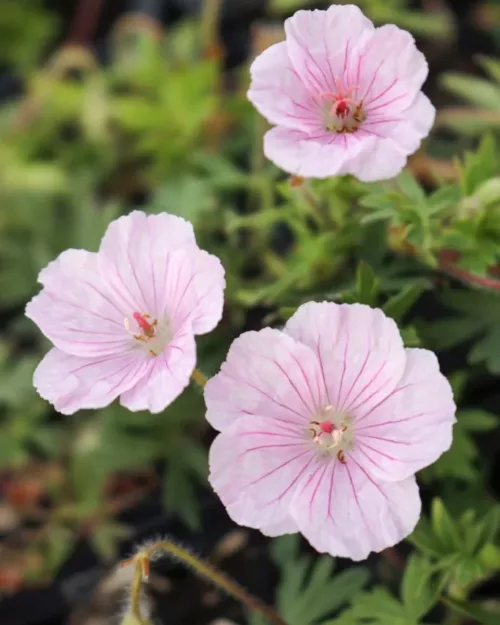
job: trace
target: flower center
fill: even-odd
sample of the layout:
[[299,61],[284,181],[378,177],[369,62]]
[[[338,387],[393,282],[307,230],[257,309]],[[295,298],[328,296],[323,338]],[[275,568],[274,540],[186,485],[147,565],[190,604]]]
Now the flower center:
[[333,406],[327,406],[317,415],[317,419],[310,422],[309,432],[313,441],[323,455],[329,456],[334,455],[344,464],[346,463],[345,452],[353,448],[354,442],[354,437],[352,429],[352,421],[349,415],[333,412]]
[[124,323],[126,329],[136,342],[138,347],[142,348],[148,354],[156,357],[162,352],[172,337],[172,334],[169,321],[167,319],[160,321],[146,313],[134,312],[130,318],[125,318]]
[[363,100],[357,101],[351,97],[352,93],[357,91],[358,87],[357,85],[345,89],[341,81],[337,77],[335,80],[336,92],[323,92],[319,96],[327,101],[324,112],[324,127],[328,132],[343,133],[352,133],[358,130],[362,123],[366,118],[366,114],[363,109]]

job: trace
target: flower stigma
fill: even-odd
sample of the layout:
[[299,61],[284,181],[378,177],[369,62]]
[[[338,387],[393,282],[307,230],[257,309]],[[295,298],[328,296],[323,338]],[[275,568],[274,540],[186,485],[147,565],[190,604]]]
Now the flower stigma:
[[171,329],[168,320],[159,321],[147,313],[134,312],[130,318],[125,318],[124,323],[126,329],[136,342],[138,346],[142,348],[151,356],[156,357],[162,352],[172,337]]
[[319,412],[316,419],[310,422],[309,432],[313,441],[322,455],[328,456],[335,455],[341,463],[346,464],[345,452],[353,448],[354,438],[352,430],[352,418],[344,413],[337,413],[333,411],[333,406],[329,405]]

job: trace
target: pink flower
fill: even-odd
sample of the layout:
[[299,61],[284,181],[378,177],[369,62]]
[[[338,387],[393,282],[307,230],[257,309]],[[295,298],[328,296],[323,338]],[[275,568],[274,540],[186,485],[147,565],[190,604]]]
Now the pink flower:
[[376,29],[355,5],[333,5],[327,10],[299,11],[285,22],[286,41],[273,45],[258,56],[251,67],[251,85],[247,96],[261,114],[276,126],[265,134],[264,151],[267,157],[286,172],[304,177],[321,178],[342,174],[352,174],[364,182],[392,178],[402,170],[409,155],[415,152],[433,125],[436,110],[420,90],[428,72],[425,56],[417,50],[412,35],[391,24]]
[[102,408],[119,396],[121,404],[131,410],[161,411],[177,397],[187,385],[196,363],[195,335],[210,332],[221,318],[223,304],[224,270],[217,258],[198,248],[191,224],[180,218],[166,213],[148,216],[142,212],[135,211],[110,223],[97,253],[73,249],[66,251],[40,272],[39,280],[44,288],[27,306],[26,315],[35,322],[54,345],[35,371],[34,382],[40,395],[52,403],[60,413],[71,414],[80,409]]
[[208,382],[205,391],[208,421],[220,432],[210,450],[210,481],[232,518],[239,524],[259,529],[270,536],[300,531],[318,551],[359,560],[399,542],[413,530],[422,509],[414,473],[435,461],[451,444],[455,409],[451,388],[440,370],[434,353],[423,349],[405,349],[396,324],[379,310],[362,305],[339,305],[327,302],[302,304],[282,331],[272,329],[243,333],[233,344],[220,372]]

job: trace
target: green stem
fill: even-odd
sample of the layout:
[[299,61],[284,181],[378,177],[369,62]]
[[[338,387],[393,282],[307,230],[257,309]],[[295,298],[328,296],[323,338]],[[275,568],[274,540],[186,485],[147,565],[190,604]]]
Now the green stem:
[[130,613],[139,625],[150,625],[149,620],[144,620],[141,613],[140,602],[143,577],[143,571],[141,563],[139,561],[134,572],[134,576],[131,588],[131,604]]
[[218,47],[218,22],[221,5],[221,0],[204,0],[201,18],[201,36],[203,49],[205,53],[213,53]]
[[203,389],[208,381],[207,377],[197,369],[195,368],[192,374],[192,379]]

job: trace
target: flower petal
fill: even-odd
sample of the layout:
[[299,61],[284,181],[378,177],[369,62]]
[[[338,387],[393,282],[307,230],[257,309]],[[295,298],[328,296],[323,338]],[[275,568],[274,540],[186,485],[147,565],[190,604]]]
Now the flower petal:
[[147,360],[143,358],[138,358],[136,353],[98,358],[83,358],[67,354],[53,347],[47,354],[38,366],[34,374],[34,384],[41,397],[52,403],[57,411],[63,414],[71,414],[82,409],[95,409],[104,407],[111,403],[114,399],[137,383],[146,372],[148,364]]
[[306,438],[306,434],[300,427],[279,422],[272,419],[252,415],[240,419],[223,433],[218,435],[211,448],[209,458],[210,470],[209,481],[227,509],[230,516],[239,524],[260,529],[269,535],[275,535],[297,531],[295,525],[288,514],[288,507],[299,479],[314,465],[316,456],[314,448]]
[[348,558],[357,561],[365,559],[372,551],[379,552],[399,542],[412,532],[420,516],[421,506],[418,487],[413,476],[404,481],[385,483],[374,480],[349,457],[347,463],[327,462],[311,476],[304,476],[296,491],[290,506],[290,511],[300,530],[314,548],[320,552]]
[[133,312],[156,314],[160,312],[158,299],[163,293],[166,257],[175,250],[195,245],[194,233],[191,224],[179,217],[164,213],[156,215],[147,215],[140,211],[134,211],[128,215],[121,217],[110,224],[102,240],[98,256],[102,273],[107,285],[115,294],[129,314]]
[[423,138],[428,135],[434,123],[436,112],[435,108],[427,97],[421,92],[419,92],[410,107],[405,111],[403,120],[399,123],[384,123],[381,116],[381,121],[372,124],[364,126],[382,134],[390,139],[403,151],[407,154],[413,154],[419,147]]
[[264,152],[266,157],[286,172],[307,178],[324,178],[352,171],[348,163],[360,154],[370,151],[377,138],[368,135],[338,134],[322,131],[315,136],[303,132],[282,127],[274,127],[264,135]]
[[406,358],[403,343],[396,324],[393,320],[385,316],[381,310],[358,304],[337,304],[330,302],[310,302],[301,306],[285,325],[285,332],[314,351],[321,363],[323,379],[328,391],[328,403],[334,406],[334,410],[350,412],[355,421],[359,413],[363,414],[388,396],[400,380],[404,367]]
[[97,255],[83,250],[70,249],[62,253],[40,273],[39,280],[44,286],[43,290],[28,303],[26,310],[26,316],[34,321],[55,346],[64,351],[75,356],[96,357],[117,354],[128,350],[130,338],[124,326],[125,311],[117,301],[108,292],[99,275]]
[[421,88],[428,74],[428,67],[425,57],[416,47],[414,38],[410,33],[392,25],[385,25],[376,29],[362,45],[357,47],[356,53],[360,63],[356,81],[359,86],[358,93],[365,104],[365,110],[369,115],[383,110],[390,112],[391,116],[408,108],[413,102],[416,95]]
[[175,332],[189,320],[194,333],[201,334],[212,330],[221,318],[225,283],[224,270],[218,258],[198,248],[195,243],[191,225],[176,216],[164,214],[146,216],[143,212],[135,211],[128,216],[119,219],[110,226],[102,242],[99,254],[101,274],[107,287],[120,298],[129,317],[134,312],[147,313],[156,317],[168,316]]
[[433,352],[422,349],[406,349],[407,359],[403,377],[391,394],[377,405],[372,407],[356,421],[356,459],[367,471],[378,479],[391,480],[402,480],[434,462],[451,446],[453,425],[455,421],[455,406],[449,381],[440,373],[438,360]]
[[[225,272],[219,259],[203,250],[197,249],[189,252],[191,258],[192,274],[190,279],[186,286],[186,290],[192,291],[193,295],[184,302],[184,307],[190,319],[194,334],[206,334],[216,327],[222,316],[224,302]],[[184,301],[176,299],[176,303],[180,313]]]
[[196,346],[193,334],[189,324],[185,324],[185,326],[177,332],[163,352],[156,357],[148,359],[149,366],[144,376],[131,388],[121,395],[120,404],[132,411],[148,410],[153,413],[158,413],[162,411],[179,396],[189,383],[193,371],[196,364]]
[[325,406],[325,395],[317,358],[311,350],[278,330],[266,328],[258,332],[247,332],[239,336],[232,344],[226,360],[222,365],[220,372],[209,380],[205,388],[205,399],[207,410],[206,418],[216,429],[224,431],[236,419],[249,415],[257,415],[307,427],[309,419],[320,409]]
[[280,42],[269,47],[255,59],[250,68],[251,76],[251,85],[247,95],[249,99],[261,114],[271,123],[293,129],[317,131],[321,129],[321,101],[307,90],[292,66],[288,55],[286,42]]
[[363,182],[372,182],[380,180],[387,180],[393,178],[399,174],[406,164],[409,153],[405,150],[396,142],[381,135],[377,137],[371,133],[375,132],[368,127],[363,127],[358,131],[358,135],[373,138],[373,143],[351,160],[346,168],[347,171]]
[[334,5],[327,10],[300,10],[285,21],[286,42],[289,56],[295,69],[303,82],[312,93],[335,92],[336,78],[344,79],[344,75],[349,63],[350,53],[354,46],[367,38],[374,30],[372,22],[366,18],[358,7],[353,5],[344,6]]
[[418,93],[412,105],[404,112],[404,116],[389,118],[384,115],[368,118],[357,133],[361,136],[370,136],[376,139],[373,144],[351,160],[348,165],[348,172],[354,175],[360,180],[367,182],[392,178],[398,175],[407,163],[407,157],[418,149],[422,141],[429,133],[435,118],[435,109],[426,96],[422,93]]

